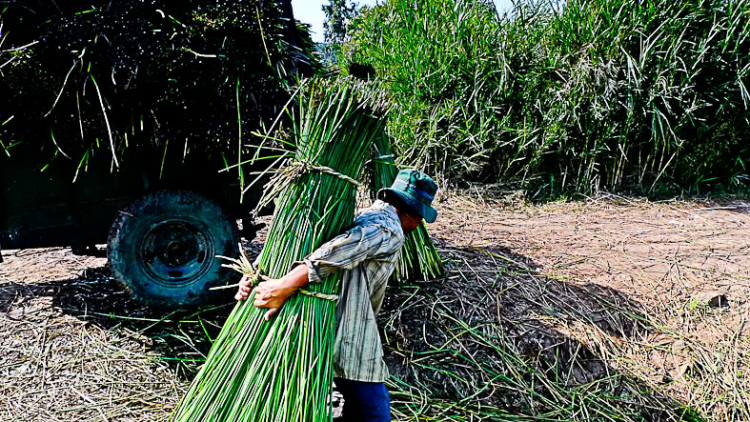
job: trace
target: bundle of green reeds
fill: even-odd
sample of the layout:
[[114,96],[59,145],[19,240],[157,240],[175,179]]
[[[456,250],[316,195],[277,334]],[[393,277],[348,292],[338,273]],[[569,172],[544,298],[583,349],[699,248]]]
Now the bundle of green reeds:
[[[254,292],[246,301],[238,303],[212,347],[206,362],[172,417],[179,421],[314,421],[330,420],[329,398],[332,384],[332,353],[336,295],[341,274],[335,274],[291,297],[269,323],[264,321],[264,310],[253,306]],[[384,120],[376,116],[385,111],[376,94],[359,83],[347,79],[329,82],[312,82],[300,90],[298,114],[289,111],[295,143],[295,152],[280,155],[280,169],[266,187],[265,202],[275,198],[276,210],[256,272],[246,259],[237,262],[244,272],[279,279],[291,269],[293,262],[300,260],[326,241],[348,228],[353,222],[359,176],[375,136],[383,131]]]
[[[400,254],[396,271],[393,276],[395,280],[402,281],[412,277],[420,276],[426,280],[442,274],[442,262],[423,222],[417,229],[407,235],[406,241]],[[395,157],[392,151],[390,138],[383,132],[375,140],[376,157],[372,161],[372,169],[371,186],[373,194],[377,193],[380,189],[390,187],[396,178],[399,170],[395,162]]]

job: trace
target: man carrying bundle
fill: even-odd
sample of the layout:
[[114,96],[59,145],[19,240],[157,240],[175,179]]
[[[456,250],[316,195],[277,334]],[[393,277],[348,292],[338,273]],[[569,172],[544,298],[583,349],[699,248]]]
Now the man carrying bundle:
[[[323,277],[338,271],[343,271],[342,284],[336,311],[336,332],[333,351],[335,382],[345,401],[343,420],[362,422],[390,421],[390,398],[384,383],[388,375],[378,331],[376,317],[383,302],[387,281],[395,269],[399,253],[405,241],[405,235],[417,228],[423,219],[429,223],[436,221],[437,213],[431,204],[437,189],[435,182],[428,176],[416,170],[402,170],[391,187],[378,192],[376,201],[356,218],[353,228],[324,244],[302,261],[297,263],[289,273],[280,279],[263,281],[256,288],[254,305],[268,310],[265,315],[267,321],[295,291],[310,283],[320,282]],[[251,292],[249,278],[245,277],[235,298],[241,301],[247,299]]]

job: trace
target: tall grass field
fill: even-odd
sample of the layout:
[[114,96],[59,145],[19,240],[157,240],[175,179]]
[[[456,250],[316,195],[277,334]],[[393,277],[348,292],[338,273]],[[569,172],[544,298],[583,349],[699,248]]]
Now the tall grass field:
[[510,12],[500,15],[490,0],[387,0],[362,12],[348,27],[349,37],[337,61],[345,74],[352,65],[371,65],[397,103],[389,129],[403,159],[446,179],[521,184],[533,195],[625,189],[641,193],[743,190],[749,186],[750,134],[750,79],[750,3],[746,0],[701,1],[639,0],[571,0],[567,2],[517,3]]

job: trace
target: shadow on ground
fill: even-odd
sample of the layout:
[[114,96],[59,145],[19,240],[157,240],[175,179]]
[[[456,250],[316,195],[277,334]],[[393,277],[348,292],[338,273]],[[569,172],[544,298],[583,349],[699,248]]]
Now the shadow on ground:
[[[605,417],[617,420],[681,420],[683,405],[661,395],[608,365],[600,354],[608,340],[638,335],[649,328],[640,306],[615,290],[592,284],[580,284],[542,276],[531,259],[501,248],[457,248],[436,239],[446,263],[446,275],[439,279],[391,286],[380,317],[386,360],[393,376],[390,386],[394,411],[403,417],[446,417],[450,420],[497,420],[508,416],[518,420],[600,420]],[[22,318],[27,303],[39,298],[50,298],[52,306],[63,313],[108,330],[124,328],[137,333],[145,339],[143,347],[162,357],[184,379],[191,379],[210,348],[210,339],[217,335],[233,304],[230,291],[223,303],[200,310],[165,312],[145,307],[128,296],[106,267],[88,268],[83,276],[34,284],[0,283],[0,311],[12,318]],[[584,334],[591,341],[583,345],[571,333]]]
[[115,280],[108,266],[95,268],[89,268],[80,276],[63,280],[32,284],[11,282],[0,284],[0,312],[7,314],[10,318],[21,320],[30,312],[36,312],[40,307],[34,304],[47,298],[51,299],[51,306],[62,313],[107,330],[122,328],[138,334],[143,343],[143,349],[158,355],[178,372],[183,379],[191,378],[209,350],[211,344],[207,337],[215,338],[234,304],[229,292],[215,303],[205,305],[202,309],[186,309],[167,311],[150,308],[132,299],[122,286]]
[[[641,306],[618,291],[597,285],[574,283],[541,275],[532,260],[501,248],[470,248],[456,247],[436,239],[446,263],[446,275],[438,280],[407,283],[391,287],[380,320],[383,327],[387,363],[396,381],[392,386],[395,408],[404,415],[437,416],[459,412],[485,420],[549,418],[553,420],[695,420],[682,404],[651,390],[648,386],[608,365],[601,354],[614,340],[638,336],[649,329]],[[577,340],[582,335],[590,340],[585,345]]]

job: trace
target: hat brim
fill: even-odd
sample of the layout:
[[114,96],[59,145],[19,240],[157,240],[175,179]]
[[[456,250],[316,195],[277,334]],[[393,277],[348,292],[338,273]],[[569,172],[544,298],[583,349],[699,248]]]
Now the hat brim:
[[377,199],[384,199],[385,192],[391,192],[397,196],[415,213],[419,215],[428,223],[433,223],[437,217],[437,212],[433,207],[423,203],[412,196],[407,194],[402,191],[396,190],[389,188],[384,188],[377,192]]

